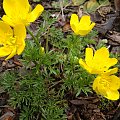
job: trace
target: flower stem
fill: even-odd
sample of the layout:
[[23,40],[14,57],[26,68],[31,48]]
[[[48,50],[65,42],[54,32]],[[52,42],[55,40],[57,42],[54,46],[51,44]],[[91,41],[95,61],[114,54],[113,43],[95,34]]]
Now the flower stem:
[[30,29],[26,27],[28,33],[30,34],[37,46],[40,46],[38,39],[34,36],[34,34],[29,30]]
[[46,43],[46,53],[48,53],[48,38],[47,36]]

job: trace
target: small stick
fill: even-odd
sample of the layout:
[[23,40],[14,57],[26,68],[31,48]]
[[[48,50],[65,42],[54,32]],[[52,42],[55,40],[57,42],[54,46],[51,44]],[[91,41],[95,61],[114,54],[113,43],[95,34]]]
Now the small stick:
[[63,0],[59,0],[60,4],[61,11],[62,13],[62,18],[64,22],[65,20],[65,18],[63,10]]

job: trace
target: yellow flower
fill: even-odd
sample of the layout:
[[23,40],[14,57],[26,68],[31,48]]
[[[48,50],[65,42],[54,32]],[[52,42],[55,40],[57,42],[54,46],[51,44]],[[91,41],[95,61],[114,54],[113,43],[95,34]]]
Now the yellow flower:
[[43,11],[44,9],[42,5],[38,4],[32,12],[32,10],[30,5],[28,1],[29,0],[3,0],[3,8],[6,14],[7,15],[3,15],[2,20],[6,22],[8,24],[13,27],[17,24],[21,24],[21,23],[25,25],[26,26],[28,26],[30,23],[35,21],[40,15]]
[[19,24],[14,27],[14,29],[13,29],[7,24],[2,21],[0,21],[0,57],[4,57],[6,56],[8,57],[4,60],[7,60],[11,58],[15,55],[18,54],[18,55],[21,54],[24,49],[25,45],[25,41],[24,40],[26,37],[26,30],[24,25],[23,24]]
[[40,47],[41,52],[45,53],[43,52],[45,52],[44,47]]
[[111,72],[117,73],[115,72],[117,72],[117,68],[112,69],[108,69],[112,66],[114,65],[119,61],[115,58],[109,58],[109,52],[107,48],[103,47],[99,49],[94,53],[94,57],[93,54],[93,49],[91,48],[86,48],[85,59],[86,60],[81,59],[79,60],[79,64],[89,72],[89,73],[94,74],[103,74],[103,73],[107,75],[111,74]]
[[44,54],[45,52],[45,51],[44,47],[40,47],[39,52],[40,54]]
[[70,21],[70,25],[75,34],[83,36],[87,35],[93,28],[95,25],[94,21],[93,23],[92,21],[91,23],[90,16],[86,15],[82,16],[80,20],[80,22],[78,16],[76,14],[72,14],[71,17]]
[[115,100],[119,99],[119,94],[118,90],[120,87],[120,80],[117,76],[113,75],[108,76],[102,75],[103,76],[99,76],[94,80],[93,85],[93,90],[96,91],[97,94],[101,95],[110,100]]

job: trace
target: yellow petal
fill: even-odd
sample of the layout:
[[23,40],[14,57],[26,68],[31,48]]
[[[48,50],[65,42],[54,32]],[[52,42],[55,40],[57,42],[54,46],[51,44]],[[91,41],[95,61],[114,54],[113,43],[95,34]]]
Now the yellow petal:
[[[84,15],[86,16],[82,16],[79,24],[79,27],[81,31],[85,31],[85,29],[87,34],[92,30],[95,25],[95,23],[90,20],[90,16]],[[87,33],[87,31],[88,31],[88,32]]]
[[82,36],[84,36],[88,34],[91,30],[83,30],[79,29],[81,30],[77,30],[77,34],[78,34]]
[[90,16],[86,15],[85,15],[81,17],[80,22],[80,24],[79,22],[80,26],[84,26],[82,25],[89,27],[91,23]]
[[42,5],[38,4],[34,9],[33,11],[28,14],[28,19],[27,17],[28,21],[29,22],[33,22],[40,16],[44,9],[44,7]]
[[[14,28],[14,36],[18,38],[25,39],[26,37],[26,29],[24,25],[22,24],[17,24]],[[19,41],[16,42],[19,43],[21,41],[17,42]]]
[[111,58],[107,59],[107,61],[106,66],[110,67],[116,64],[118,61],[116,58]]
[[[92,30],[95,25],[95,23],[90,20],[90,16],[84,15],[86,16],[82,16],[80,20],[79,26],[79,30],[81,30],[78,32],[82,32],[85,34],[87,34]],[[79,33],[79,34],[80,34],[81,33]]]
[[11,53],[11,49],[6,47],[0,47],[0,57],[4,57],[10,54]]
[[112,75],[110,77],[110,89],[113,90],[118,90],[120,86],[120,78],[116,77],[118,76]]
[[2,21],[0,21],[0,44],[4,44],[5,41],[6,43],[7,35],[8,35],[10,36],[8,37],[13,36],[13,32],[10,26],[4,22]]
[[107,48],[105,47],[103,47],[99,49],[95,52],[93,60],[96,61],[102,61],[100,62],[105,61],[106,61],[107,58],[109,58],[109,52]]
[[91,65],[93,57],[93,49],[91,48],[86,48],[85,56],[85,60],[87,65]]
[[[93,89],[96,93],[105,97],[107,96],[107,92],[106,94],[107,90],[107,86],[105,85],[107,85],[106,81],[103,80],[105,79],[100,76],[97,76],[94,81],[93,84]],[[105,86],[106,86],[106,87],[105,88]]]
[[7,16],[11,17],[10,18],[14,17],[12,18],[17,17],[21,16],[19,17],[25,17],[26,15],[27,12],[28,14],[30,7],[28,0],[3,0],[3,8]]
[[20,55],[23,51],[25,48],[25,41],[23,41],[22,45],[18,46],[17,50],[17,54]]
[[116,89],[116,91],[110,91],[112,90],[108,91],[107,92],[107,96],[105,96],[107,99],[112,100],[118,100],[119,98],[119,93]]
[[7,15],[3,15],[2,20],[8,24],[13,27],[14,25],[13,20],[9,17]]
[[78,24],[79,23],[79,19],[77,15],[78,14],[72,14],[71,17],[70,21],[70,25],[74,24]]
[[118,68],[112,68],[114,69],[110,69],[103,73],[102,75],[107,76],[114,74],[118,72]]
[[97,87],[98,87],[100,78],[102,77],[98,76],[97,76],[94,81],[93,84],[92,88],[93,86],[93,90],[95,90],[98,94],[98,90],[99,91]]
[[13,36],[13,32],[10,26],[4,22],[2,21],[0,21],[0,33],[3,32],[8,34],[12,34]]
[[16,55],[16,47],[13,47],[13,48],[10,54],[5,60],[7,60],[11,58],[15,55]]
[[91,73],[91,70],[82,59],[79,59],[79,64],[90,73]]
[[95,24],[96,23],[92,22],[89,27],[90,32],[91,31],[95,25]]
[[94,91],[98,94],[104,96],[104,97],[107,96],[106,90],[108,89],[106,88],[107,86],[105,88],[106,82],[104,82],[104,80],[101,76],[97,76],[94,81],[93,83],[93,87],[92,85]]
[[25,44],[26,32],[25,26],[23,24],[19,24],[15,26],[14,29],[14,34],[16,38],[17,52],[18,55],[21,54],[25,47]]
[[93,59],[93,62],[96,68],[98,67],[99,70],[100,68],[103,72],[108,70],[109,68],[110,67],[116,64],[117,63],[117,59],[115,58],[109,58],[109,52],[107,48],[103,47],[101,48],[95,52]]
[[71,28],[75,33],[76,34],[78,35],[79,33],[78,34],[79,28],[79,19],[77,15],[76,14],[72,14],[71,16],[70,23]]

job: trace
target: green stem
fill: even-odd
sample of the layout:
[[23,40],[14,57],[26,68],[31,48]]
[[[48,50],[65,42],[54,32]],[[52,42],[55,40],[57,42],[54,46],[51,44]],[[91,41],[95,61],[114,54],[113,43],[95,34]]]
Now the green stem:
[[38,39],[34,36],[34,34],[29,30],[30,29],[26,27],[28,33],[30,34],[37,46],[40,46]]
[[48,36],[46,39],[46,53],[48,53]]
[[46,53],[48,53],[48,48],[49,38],[48,40],[49,29],[46,35]]

